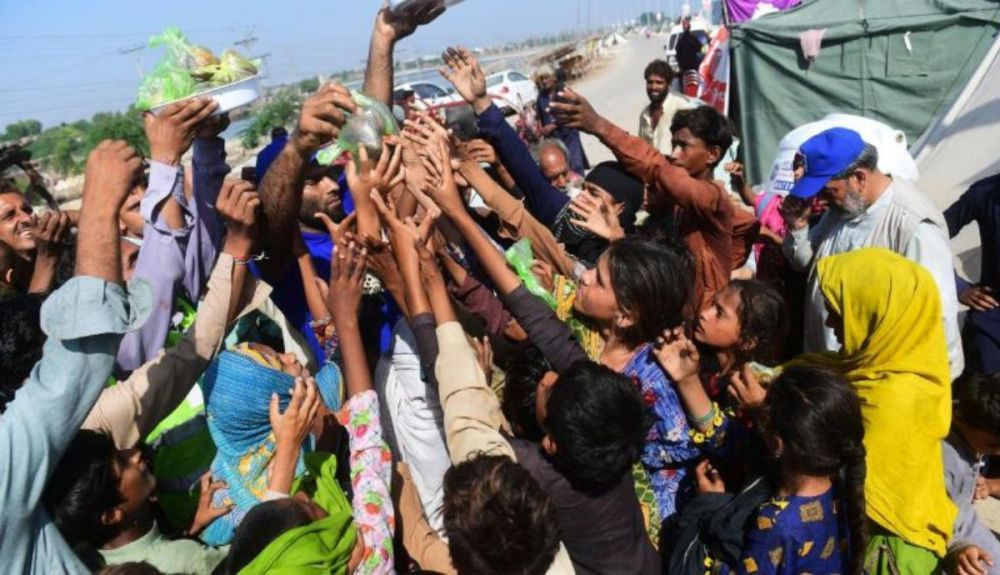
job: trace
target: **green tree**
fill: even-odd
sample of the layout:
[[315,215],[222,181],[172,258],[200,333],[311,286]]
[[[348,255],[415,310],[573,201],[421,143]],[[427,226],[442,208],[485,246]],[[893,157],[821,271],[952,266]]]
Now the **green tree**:
[[15,122],[7,125],[2,136],[2,140],[17,140],[26,137],[40,134],[42,130],[42,125],[40,121],[32,119]]
[[298,85],[300,93],[305,94],[309,94],[315,92],[319,89],[320,83],[318,78],[313,77],[301,80]]
[[141,112],[130,107],[127,112],[103,112],[94,115],[91,121],[89,130],[86,131],[84,141],[85,154],[89,152],[101,142],[108,139],[124,140],[146,157],[149,153],[148,144],[144,130]]
[[254,115],[253,119],[247,127],[240,133],[242,145],[246,148],[253,148],[259,145],[262,138],[274,128],[281,126],[287,127],[293,124],[297,119],[300,105],[300,96],[294,89],[283,88],[272,95],[269,101],[262,105]]

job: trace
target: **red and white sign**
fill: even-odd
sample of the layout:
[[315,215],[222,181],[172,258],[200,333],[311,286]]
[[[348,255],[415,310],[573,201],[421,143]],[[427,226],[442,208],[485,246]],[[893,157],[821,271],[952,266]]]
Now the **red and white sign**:
[[711,42],[699,69],[701,81],[698,97],[708,105],[712,106],[722,114],[726,114],[728,109],[730,72],[730,57],[729,44],[730,34],[727,27],[723,26],[718,29]]

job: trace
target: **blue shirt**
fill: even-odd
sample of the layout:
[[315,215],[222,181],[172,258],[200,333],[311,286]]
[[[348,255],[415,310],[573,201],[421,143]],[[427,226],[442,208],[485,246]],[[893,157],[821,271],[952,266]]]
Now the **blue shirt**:
[[94,277],[75,277],[49,296],[41,310],[41,327],[48,337],[43,349],[42,359],[35,365],[28,381],[17,393],[0,419],[0,532],[0,563],[3,573],[89,573],[63,538],[41,504],[44,488],[55,467],[99,397],[112,370],[117,350],[123,334],[143,324],[149,316],[152,306],[152,293],[148,284],[142,281],[131,282],[128,294],[122,287]]
[[258,185],[262,181],[264,176],[273,162],[277,157],[288,142],[288,136],[286,135],[274,139],[258,153],[255,166],[256,177]]
[[821,495],[813,497],[776,497],[760,506],[746,536],[740,565],[736,566],[735,572],[741,574],[771,574],[790,575],[809,573],[816,575],[844,573],[847,565],[846,554],[843,548],[847,542],[845,523],[838,517],[833,488]]

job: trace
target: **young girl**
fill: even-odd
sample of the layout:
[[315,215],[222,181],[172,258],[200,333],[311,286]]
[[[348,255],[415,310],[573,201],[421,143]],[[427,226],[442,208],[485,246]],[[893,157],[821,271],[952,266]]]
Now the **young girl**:
[[[747,365],[749,361],[767,358],[775,342],[779,340],[784,328],[786,311],[780,294],[762,282],[751,280],[736,280],[715,295],[700,311],[690,340],[680,327],[665,331],[657,340],[656,360],[675,382],[691,424],[694,442],[707,448],[717,455],[728,458],[731,453],[744,450],[735,448],[745,444],[749,422],[735,428],[731,424],[738,408],[760,403],[764,391]],[[738,435],[741,440],[734,440],[732,435]]]
[[[762,406],[761,423],[764,438],[777,464],[776,490],[771,498],[757,508],[744,539],[740,561],[736,566],[708,561],[714,573],[815,574],[861,573],[867,532],[864,500],[865,450],[863,445],[864,433],[860,401],[852,386],[834,372],[817,367],[791,367],[774,381]],[[724,492],[725,487],[716,470],[706,461],[697,467],[699,492]]]

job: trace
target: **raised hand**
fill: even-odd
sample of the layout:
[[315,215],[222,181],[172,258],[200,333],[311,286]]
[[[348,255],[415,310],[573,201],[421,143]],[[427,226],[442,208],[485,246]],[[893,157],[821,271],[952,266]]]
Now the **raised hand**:
[[599,198],[586,193],[581,193],[570,202],[569,208],[579,219],[574,220],[577,225],[609,241],[614,241],[625,237],[625,233],[621,225],[617,214],[608,200],[604,198]]
[[66,243],[70,229],[73,225],[69,214],[61,211],[50,211],[34,218],[33,225],[36,247],[36,261],[41,258],[50,257],[57,259]]
[[443,213],[451,217],[466,209],[456,184],[454,172],[451,165],[448,145],[445,141],[438,139],[436,145],[430,145],[423,157],[425,166],[432,181],[436,182],[436,185],[428,189],[435,204],[439,206]]
[[810,200],[805,200],[789,195],[784,200],[779,208],[779,212],[788,227],[793,230],[799,230],[807,228],[809,224],[810,206]]
[[596,133],[608,121],[598,114],[586,98],[572,90],[568,88],[559,93],[559,101],[552,101],[550,109],[558,124],[590,133]]
[[695,345],[686,335],[682,327],[664,330],[661,335],[657,337],[654,352],[655,359],[660,365],[675,382],[685,382],[699,377],[700,363],[700,355]]
[[375,33],[393,41],[397,41],[409,36],[414,33],[417,27],[428,24],[445,12],[446,8],[443,3],[435,2],[427,2],[419,5],[413,10],[394,12],[384,5],[377,15],[375,26]]
[[316,414],[319,410],[320,400],[314,379],[310,377],[306,379],[297,378],[294,384],[290,401],[285,411],[281,413],[278,394],[272,394],[269,409],[269,417],[272,429],[274,433],[276,446],[280,449],[287,448],[296,452],[309,433],[311,427]]
[[210,116],[199,124],[196,134],[196,138],[209,140],[217,137],[229,127],[230,123],[230,119],[228,113]]
[[357,242],[351,241],[345,248],[336,250],[331,259],[331,275],[327,305],[338,326],[345,322],[357,322],[367,262],[367,248],[361,247]]
[[261,201],[254,185],[244,180],[231,180],[224,180],[216,205],[217,210],[225,221],[227,229],[226,246],[225,251],[238,258],[247,258],[251,252],[257,223],[258,211]]
[[172,166],[178,165],[182,156],[191,146],[202,125],[218,108],[218,103],[210,98],[194,98],[171,104],[157,115],[146,111],[143,116],[144,128],[150,144],[151,159]]
[[291,139],[291,143],[302,156],[308,157],[336,138],[346,119],[345,113],[354,113],[358,109],[347,89],[335,83],[329,83],[323,86],[303,103],[297,127]]
[[481,114],[493,103],[487,94],[486,79],[478,62],[471,52],[463,47],[449,47],[441,56],[446,65],[440,68],[439,72],[452,84],[465,101],[472,105],[477,114]]
[[339,223],[335,222],[326,214],[318,211],[314,216],[322,221],[326,227],[331,238],[332,242],[335,246],[346,246],[348,242],[347,237],[351,234],[351,230],[353,229],[357,219],[357,212],[353,212],[345,218]]
[[475,139],[468,142],[461,151],[463,160],[470,160],[479,163],[485,163],[491,166],[496,166],[499,160],[496,152],[492,145],[481,139]]
[[90,154],[86,165],[83,195],[83,206],[82,217],[89,211],[94,214],[99,211],[103,214],[108,212],[116,214],[132,189],[137,175],[142,165],[142,159],[130,145],[120,140],[104,140]]

